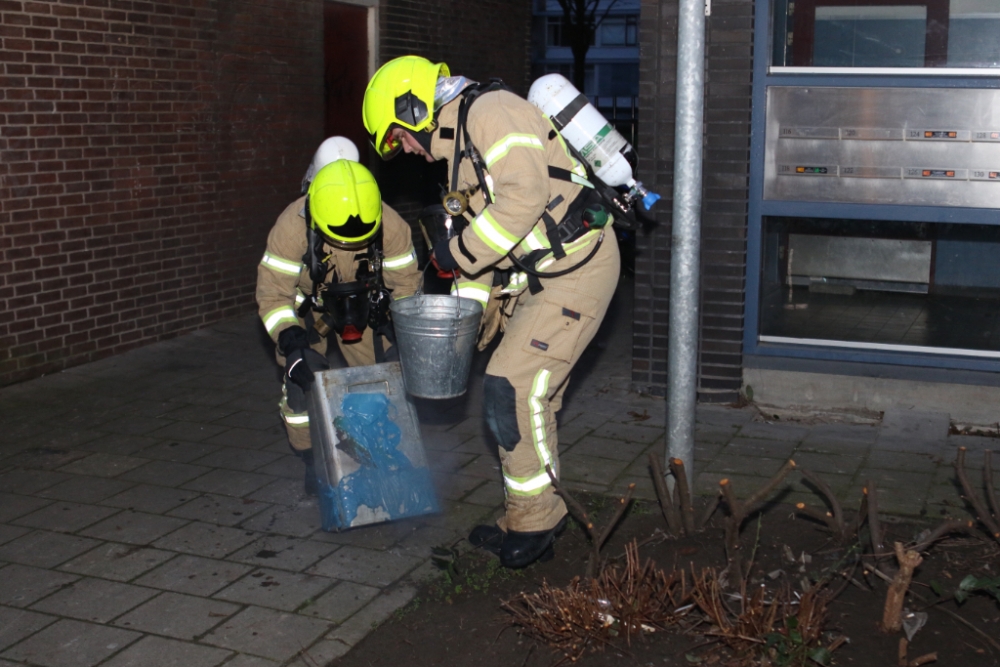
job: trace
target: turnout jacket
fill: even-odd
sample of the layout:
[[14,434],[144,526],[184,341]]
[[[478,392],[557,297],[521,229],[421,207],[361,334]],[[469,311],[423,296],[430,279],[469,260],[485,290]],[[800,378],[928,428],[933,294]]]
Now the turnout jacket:
[[[492,276],[483,272],[489,268],[511,268],[508,252],[519,258],[534,250],[550,247],[542,214],[554,202],[548,212],[557,223],[562,220],[570,203],[588,186],[585,168],[572,157],[564,141],[541,111],[525,99],[504,89],[481,94],[469,108],[466,126],[471,141],[481,156],[493,202],[488,205],[479,191],[469,198],[469,210],[465,215],[470,223],[459,237],[451,240],[449,250],[466,278],[460,281],[459,294],[487,303],[492,285]],[[431,154],[435,159],[447,159],[449,180],[452,173],[456,141],[465,141],[457,125],[459,107],[462,98],[458,96],[436,112],[438,126],[432,135]],[[579,252],[590,248],[600,234],[600,230],[593,230],[563,247],[568,256],[558,261],[549,253],[534,268],[540,271],[557,271],[572,266],[583,257]],[[475,187],[479,182],[471,160],[461,159],[458,188],[463,190]],[[517,271],[503,293],[519,293],[527,287],[527,275]],[[572,173],[574,181],[549,177],[549,165]]]
[[[301,197],[288,206],[280,215],[268,236],[266,249],[258,267],[256,295],[260,316],[270,336],[276,343],[279,333],[290,326],[303,324],[296,312],[307,296],[311,294],[313,286],[304,258],[308,249],[307,231],[304,213],[305,197]],[[413,295],[419,286],[420,277],[409,225],[390,207],[383,202],[382,207],[383,280],[396,299]],[[355,281],[359,261],[356,257],[367,258],[367,248],[344,250],[324,243],[324,256],[329,255],[326,283],[336,277],[339,282]]]

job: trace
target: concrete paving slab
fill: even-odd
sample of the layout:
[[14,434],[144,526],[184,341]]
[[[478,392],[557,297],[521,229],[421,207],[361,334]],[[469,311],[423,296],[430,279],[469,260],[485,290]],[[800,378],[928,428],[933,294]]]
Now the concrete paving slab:
[[799,442],[808,434],[808,428],[793,423],[783,422],[774,422],[752,421],[742,425],[739,431],[739,435],[745,438],[753,438]]
[[97,540],[41,530],[36,530],[0,546],[0,560],[46,568],[52,568],[101,544]]
[[[299,480],[303,479],[303,463],[299,458],[293,455],[288,455],[287,445],[285,449],[273,449],[267,448],[258,451],[264,453],[269,453],[276,456],[274,461],[256,469],[255,472],[284,478]],[[283,445],[286,443],[279,443]]]
[[212,598],[228,601],[287,611],[294,611],[307,602],[333,587],[337,580],[310,574],[289,572],[273,569],[259,568],[215,594]]
[[100,504],[141,512],[161,514],[183,504],[200,495],[197,492],[147,484],[136,484],[127,490],[112,496],[100,502]]
[[309,646],[329,629],[330,624],[324,621],[299,615],[256,607],[249,607],[226,621],[209,633],[201,640],[205,643],[280,661],[291,659],[305,646]]
[[251,499],[237,498],[211,494],[205,494],[194,499],[169,511],[168,516],[201,521],[219,525],[232,526],[240,523],[270,508],[271,505]]
[[62,619],[3,652],[0,657],[46,667],[92,667],[140,638],[141,634],[133,632],[85,622]]
[[225,663],[225,667],[277,667],[279,663],[262,657],[243,654],[237,654],[233,659]]
[[338,545],[318,541],[278,535],[268,535],[258,539],[232,554],[227,559],[257,566],[299,572],[308,568],[337,549]]
[[6,524],[0,524],[0,544],[6,543],[31,532],[31,528],[25,527],[14,526]]
[[106,433],[98,438],[76,446],[78,450],[93,452],[100,452],[114,455],[129,456],[135,454],[145,458],[153,458],[138,453],[162,441],[140,435],[126,434]]
[[[254,429],[225,427],[223,431],[209,436],[204,441],[210,444],[247,449],[261,449],[280,439],[286,443],[286,438],[283,427],[277,426],[265,431],[259,431]],[[270,409],[276,412],[276,408]]]
[[0,607],[0,651],[5,649],[58,620],[57,617],[38,613],[5,607]]
[[0,489],[4,492],[25,495],[33,495],[71,477],[67,474],[40,470],[32,470],[16,469],[0,473]]
[[100,452],[90,454],[84,458],[72,462],[60,468],[60,472],[64,472],[83,475],[90,475],[100,477],[115,477],[147,463],[147,459]]
[[328,665],[338,658],[346,654],[351,648],[341,641],[324,639],[317,642],[311,646],[302,650],[297,658],[287,664],[286,667],[313,667],[316,665]]
[[120,479],[136,482],[164,486],[177,487],[212,471],[206,467],[167,461],[152,461],[122,475]]
[[242,527],[254,532],[295,537],[306,537],[316,532],[320,525],[320,519],[318,507],[311,505],[307,507],[301,506],[290,507],[279,505],[273,506],[243,522]]
[[790,440],[774,440],[745,437],[741,435],[733,438],[722,452],[727,457],[733,455],[737,456],[758,457],[786,460],[793,457],[798,447],[798,443]]
[[204,443],[192,443],[173,440],[158,440],[149,446],[138,451],[135,455],[148,459],[185,463],[189,463],[219,450],[221,447]]
[[188,422],[179,422],[163,419],[159,428],[144,433],[150,436],[161,439],[200,442],[230,430],[227,426],[194,423]]
[[90,551],[59,566],[60,570],[74,574],[85,575],[120,581],[129,581],[174,557],[174,553],[150,548],[114,543],[105,543]]
[[0,589],[0,604],[21,608],[27,607],[36,601],[45,597],[65,586],[71,584],[80,578],[69,574],[64,574],[44,569],[17,564],[12,564],[0,569],[0,577],[4,582]]
[[254,569],[250,566],[231,562],[193,556],[178,556],[135,580],[134,583],[145,586],[194,595],[209,596]]
[[802,451],[797,451],[791,457],[799,467],[804,468],[823,477],[828,474],[853,476],[862,466],[864,459],[836,454]]
[[939,453],[947,441],[950,422],[949,415],[946,413],[899,407],[892,407],[885,410],[875,445],[876,450],[908,452]]
[[287,505],[298,505],[307,499],[303,490],[303,479],[301,469],[295,478],[287,479],[277,479],[244,497],[267,503]]
[[342,547],[307,570],[308,573],[378,587],[386,587],[401,578],[420,563],[420,559],[390,551],[381,551],[348,545]]
[[45,470],[55,470],[76,460],[89,456],[88,452],[77,450],[29,447],[4,460],[4,465],[25,468]]
[[620,440],[630,443],[649,444],[663,436],[663,429],[645,425],[641,422],[623,422],[612,419],[592,431],[591,436]]
[[647,450],[647,444],[641,440],[631,441],[600,436],[595,433],[583,437],[566,451],[572,451],[574,455],[583,455],[629,462],[633,461]]
[[0,492],[0,522],[5,523],[17,518],[31,513],[41,508],[51,504],[51,500],[44,499],[31,496]]
[[56,502],[30,514],[25,515],[13,520],[11,524],[39,528],[44,528],[61,532],[74,532],[121,511],[115,508],[68,502]]
[[[170,592],[164,592],[116,619],[114,625],[127,629],[134,630],[188,640],[194,639],[209,631],[240,610],[242,606],[226,602]],[[154,660],[150,664],[160,664]]]
[[167,534],[187,524],[186,520],[126,510],[80,531],[80,535],[135,545],[146,545]]
[[152,546],[163,549],[212,558],[220,558],[244,546],[259,536],[255,533],[223,526],[218,526],[201,522],[191,522],[175,531],[155,541]]
[[63,587],[58,591],[33,604],[30,608],[35,611],[45,612],[92,622],[105,623],[158,594],[157,590],[101,579],[85,577]]
[[606,486],[614,481],[628,466],[629,462],[583,455],[568,456],[560,460],[560,478],[567,481],[587,483],[602,486]]
[[102,501],[134,486],[134,483],[112,479],[75,475],[70,478],[38,493],[40,497],[66,501],[73,503],[98,504]]
[[[766,478],[775,474],[785,463],[787,459],[771,459],[753,456],[744,456],[728,455],[719,458],[705,468],[705,472],[714,474],[720,479],[727,476],[738,475],[748,476],[753,475]],[[760,480],[756,485],[761,486],[764,480]]]
[[153,664],[159,667],[214,667],[220,664],[233,654],[231,651],[207,646],[158,637],[147,636],[127,648],[103,664],[102,667],[148,667]]
[[274,481],[273,476],[254,473],[220,469],[213,469],[203,475],[183,484],[182,488],[204,492],[226,495],[236,497],[242,497]]

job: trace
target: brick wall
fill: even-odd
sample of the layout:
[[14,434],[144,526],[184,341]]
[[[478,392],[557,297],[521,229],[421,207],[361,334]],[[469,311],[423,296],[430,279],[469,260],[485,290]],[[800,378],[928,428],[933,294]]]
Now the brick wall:
[[[741,385],[746,230],[752,61],[753,0],[713,0],[707,29],[705,139],[702,224],[700,329],[698,393],[700,401],[727,402],[735,400]],[[667,385],[667,350],[670,268],[670,228],[673,169],[677,20],[677,0],[642,0],[640,22],[640,75],[639,172],[642,179],[664,196],[656,211],[657,228],[651,234],[638,234],[637,245],[633,357],[633,383],[636,389],[664,395]]]
[[255,268],[269,228],[280,209],[296,191],[302,168],[321,136],[321,47],[316,1],[244,0],[197,1],[65,0],[34,2],[4,0],[0,2],[0,337],[0,385],[54,371],[188,331],[252,309]]

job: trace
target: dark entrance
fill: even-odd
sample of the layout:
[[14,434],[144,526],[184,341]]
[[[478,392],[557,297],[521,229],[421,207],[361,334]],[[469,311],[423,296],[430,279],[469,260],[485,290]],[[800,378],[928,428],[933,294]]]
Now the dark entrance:
[[368,138],[363,124],[361,112],[364,93],[368,80],[368,7],[326,1],[324,5],[324,84],[325,106],[325,136],[341,135],[350,138],[358,146],[362,163],[367,163],[367,152]]

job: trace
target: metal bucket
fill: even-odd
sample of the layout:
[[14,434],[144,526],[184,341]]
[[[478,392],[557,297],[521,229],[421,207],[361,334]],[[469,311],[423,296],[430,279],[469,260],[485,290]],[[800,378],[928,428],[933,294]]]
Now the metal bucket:
[[443,399],[462,395],[466,391],[473,353],[483,311],[482,305],[476,300],[455,296],[420,294],[393,302],[390,306],[406,391],[411,395],[422,398]]

